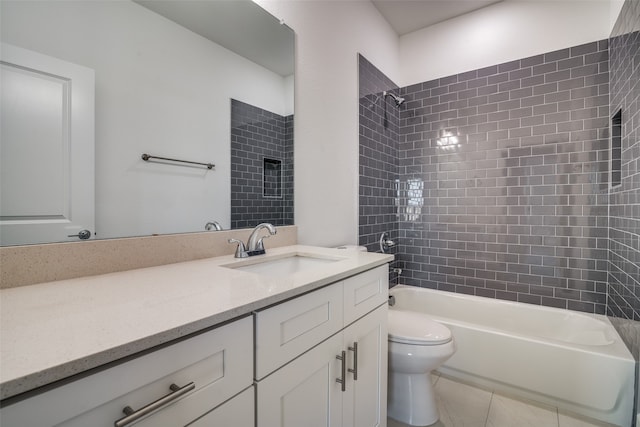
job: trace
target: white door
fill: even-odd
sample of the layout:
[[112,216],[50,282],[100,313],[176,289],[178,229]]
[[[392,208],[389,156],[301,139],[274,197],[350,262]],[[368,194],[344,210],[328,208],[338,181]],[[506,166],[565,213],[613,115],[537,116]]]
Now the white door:
[[0,245],[10,245],[68,241],[77,241],[80,230],[87,230],[94,234],[94,70],[4,43],[0,51]]
[[344,330],[344,348],[349,350],[347,360],[348,369],[346,390],[343,406],[343,426],[366,427],[385,427],[387,407],[387,315],[388,307],[385,303]]
[[335,358],[342,352],[342,334],[338,333],[257,383],[257,427],[340,427],[342,420],[342,398],[341,385],[335,381],[341,376],[341,361]]

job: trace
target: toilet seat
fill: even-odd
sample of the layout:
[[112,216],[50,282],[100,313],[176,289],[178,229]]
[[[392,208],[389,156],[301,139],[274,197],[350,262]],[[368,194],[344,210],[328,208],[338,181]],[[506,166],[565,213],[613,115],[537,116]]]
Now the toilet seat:
[[444,344],[452,340],[452,335],[450,330],[443,325],[438,323],[421,313],[417,312],[391,309],[388,314],[388,339],[392,342],[425,346]]

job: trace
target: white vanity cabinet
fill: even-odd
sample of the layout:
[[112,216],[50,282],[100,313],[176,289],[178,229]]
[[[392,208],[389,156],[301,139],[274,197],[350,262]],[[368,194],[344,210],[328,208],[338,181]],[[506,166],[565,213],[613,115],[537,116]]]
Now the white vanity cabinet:
[[[246,427],[305,426],[386,427],[388,266],[384,264],[269,307],[189,337],[151,349],[122,361],[117,361],[57,384],[49,385],[48,389],[21,400],[5,401],[0,409],[0,426],[5,427]],[[105,350],[105,364],[110,360]]]
[[288,426],[382,427],[386,425],[387,349],[387,326],[388,266],[385,265],[260,312],[256,313],[256,349],[257,427]]
[[250,387],[229,401],[188,425],[188,427],[255,427],[255,413],[254,409],[255,405],[255,391],[254,387]]
[[[184,426],[196,420],[195,426],[214,425],[206,420],[217,418],[231,420],[229,425],[248,427],[255,425],[252,412],[248,418],[247,413],[254,403],[253,380],[253,324],[251,316],[235,321],[82,378],[4,407],[0,411],[0,419],[3,427],[48,427],[52,426],[77,427],[111,427],[120,419],[119,426]],[[129,406],[134,412],[160,400],[155,410],[132,421],[120,420],[125,416],[123,409]],[[248,408],[241,411],[229,411],[236,399]]]
[[[387,331],[388,305],[386,303],[344,330],[343,346],[347,348],[347,383],[343,398],[344,402],[342,422],[342,427],[386,427],[387,399],[388,350]],[[353,368],[356,357],[353,345],[357,344],[357,377],[348,370]]]

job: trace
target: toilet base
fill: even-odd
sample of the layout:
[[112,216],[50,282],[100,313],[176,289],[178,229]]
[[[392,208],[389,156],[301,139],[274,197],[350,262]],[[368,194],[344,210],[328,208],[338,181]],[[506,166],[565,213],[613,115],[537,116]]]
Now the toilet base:
[[390,373],[388,379],[388,416],[395,420],[411,426],[428,426],[438,422],[439,416],[434,389],[431,380],[431,372],[420,374]]

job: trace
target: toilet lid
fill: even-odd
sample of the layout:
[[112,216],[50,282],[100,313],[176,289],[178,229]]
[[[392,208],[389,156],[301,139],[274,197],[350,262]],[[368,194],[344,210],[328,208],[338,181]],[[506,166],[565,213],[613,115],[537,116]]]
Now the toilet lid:
[[434,321],[424,314],[418,312],[390,309],[388,315],[388,333],[390,341],[400,343],[420,345],[434,345],[443,344],[451,341],[452,337],[451,331],[445,326]]

